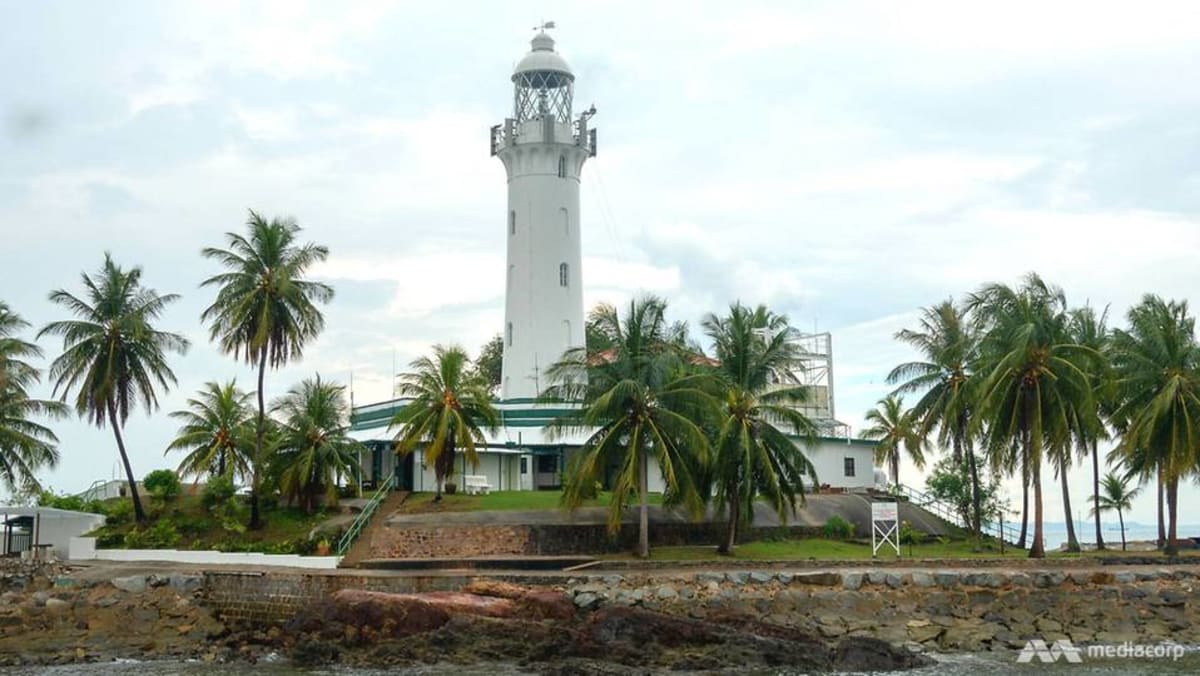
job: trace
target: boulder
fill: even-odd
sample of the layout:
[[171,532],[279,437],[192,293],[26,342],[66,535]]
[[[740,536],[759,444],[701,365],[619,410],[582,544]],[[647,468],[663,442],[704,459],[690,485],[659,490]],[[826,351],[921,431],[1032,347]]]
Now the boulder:
[[392,636],[397,637],[407,636],[432,630],[442,626],[450,620],[451,614],[447,608],[437,606],[423,599],[404,594],[390,594],[357,590],[342,590],[335,593],[332,598],[335,618],[345,624],[359,628],[370,627],[376,631],[388,627]]
[[844,589],[851,590],[857,590],[861,588],[865,577],[860,573],[848,573],[842,576],[842,584]]
[[145,591],[147,586],[147,576],[143,575],[130,576],[113,578],[110,582],[115,588],[131,593],[141,593]]
[[934,578],[929,573],[923,572],[913,572],[910,576],[911,581],[914,586],[926,588],[934,586],[935,582]]
[[564,620],[571,619],[575,614],[576,606],[567,595],[559,591],[544,589],[534,589],[526,592],[515,600],[515,609],[518,616],[526,619],[537,620],[549,619]]
[[750,581],[756,584],[765,584],[770,582],[773,578],[772,574],[761,571],[752,571],[749,576]]
[[831,572],[816,572],[812,573],[800,573],[795,576],[794,582],[805,584],[823,586],[835,586],[843,584],[842,575]]

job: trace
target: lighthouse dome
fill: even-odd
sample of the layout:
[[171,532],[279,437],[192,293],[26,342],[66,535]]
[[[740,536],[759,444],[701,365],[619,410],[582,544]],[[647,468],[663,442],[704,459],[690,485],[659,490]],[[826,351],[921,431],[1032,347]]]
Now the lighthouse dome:
[[553,73],[563,75],[569,80],[573,80],[573,74],[568,64],[554,49],[555,42],[552,37],[544,32],[539,32],[531,41],[531,51],[520,60],[514,69],[513,78],[514,82],[524,73]]

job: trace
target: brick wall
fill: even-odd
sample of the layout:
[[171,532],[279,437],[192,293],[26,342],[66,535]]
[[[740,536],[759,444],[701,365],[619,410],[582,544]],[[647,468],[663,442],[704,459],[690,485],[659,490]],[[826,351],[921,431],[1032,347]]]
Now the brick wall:
[[206,571],[204,575],[203,598],[206,605],[214,610],[222,619],[268,623],[282,623],[294,616],[299,610],[329,596],[342,589],[356,589],[396,593],[407,593],[433,591],[455,591],[460,589],[471,579],[466,576],[435,576],[357,575],[333,573],[288,573],[224,572]]

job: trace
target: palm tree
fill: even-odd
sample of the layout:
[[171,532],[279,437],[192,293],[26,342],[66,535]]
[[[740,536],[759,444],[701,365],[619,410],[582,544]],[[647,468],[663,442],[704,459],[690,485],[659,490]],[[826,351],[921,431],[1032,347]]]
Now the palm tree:
[[759,495],[765,497],[782,520],[795,511],[796,501],[804,502],[804,481],[807,477],[813,487],[819,485],[815,469],[798,444],[788,433],[802,438],[810,446],[818,433],[814,424],[795,407],[807,400],[808,391],[795,376],[802,366],[797,330],[789,326],[786,316],[773,313],[761,304],[752,310],[736,302],[724,318],[710,314],[702,321],[706,333],[713,342],[724,406],[713,445],[717,485],[716,500],[718,509],[730,508],[727,538],[717,551],[728,554],[736,543],[739,526],[752,520],[754,504]]
[[564,505],[574,510],[593,492],[596,481],[603,480],[610,464],[619,467],[612,481],[608,527],[614,533],[620,528],[623,507],[635,497],[639,503],[639,557],[649,557],[648,492],[649,459],[655,459],[662,473],[669,499],[683,503],[697,515],[704,505],[697,489],[699,474],[707,466],[709,444],[697,421],[713,419],[714,400],[703,389],[711,378],[691,373],[680,344],[679,327],[666,323],[664,300],[649,296],[631,301],[623,319],[612,305],[602,305],[593,310],[588,320],[597,338],[588,341],[605,346],[599,352],[575,347],[547,371],[552,384],[545,396],[565,402],[583,402],[582,408],[557,420],[553,428],[558,434],[570,429],[590,432],[572,463],[563,497]]
[[295,498],[304,512],[311,515],[315,510],[323,493],[327,504],[337,504],[337,481],[343,476],[358,476],[358,453],[364,449],[361,444],[349,437],[349,415],[344,386],[325,382],[318,375],[313,379],[307,379],[289,391],[273,408],[273,413],[279,414],[281,431],[280,446],[273,459],[277,466],[281,493],[290,503]]
[[977,332],[961,309],[950,299],[922,310],[919,330],[900,330],[895,337],[914,348],[919,354],[919,360],[901,364],[888,373],[887,382],[898,385],[893,394],[921,393],[910,414],[919,422],[918,433],[924,439],[936,432],[939,445],[950,448],[956,464],[965,463],[971,482],[971,514],[965,519],[978,538],[981,532],[982,506],[977,459],[974,450],[973,420],[976,406],[975,394],[972,389],[973,365],[977,357],[979,342]]
[[301,229],[294,220],[277,218],[267,221],[251,209],[247,224],[247,234],[227,233],[228,249],[206,248],[201,253],[207,258],[216,260],[227,270],[205,280],[201,287],[214,286],[218,289],[215,301],[202,312],[201,320],[211,322],[210,333],[224,351],[257,366],[257,413],[254,450],[251,462],[251,528],[261,528],[259,506],[261,473],[265,462],[263,440],[266,429],[264,382],[266,367],[277,368],[301,357],[305,344],[318,336],[324,326],[324,318],[315,303],[328,303],[335,292],[327,284],[306,280],[305,275],[311,266],[328,258],[328,248],[310,243],[298,245],[295,238]]
[[1176,554],[1178,486],[1180,478],[1195,470],[1200,449],[1200,348],[1194,334],[1195,318],[1190,315],[1186,301],[1165,301],[1156,295],[1148,295],[1128,312],[1129,330],[1115,330],[1112,340],[1113,364],[1118,380],[1119,399],[1118,416],[1128,422],[1117,448],[1126,459],[1130,470],[1140,474],[1158,473],[1165,488],[1168,521],[1164,552]]
[[1011,448],[1013,442],[1020,443],[1024,472],[1033,488],[1034,522],[1033,542],[1029,550],[1030,558],[1044,557],[1041,469],[1044,451],[1059,452],[1071,443],[1072,411],[1087,409],[1092,396],[1090,383],[1085,367],[1092,350],[1071,342],[1066,327],[1066,301],[1061,289],[1048,285],[1034,273],[1029,273],[1017,290],[1002,284],[989,284],[969,297],[967,307],[984,330],[980,350],[980,419],[975,422],[985,431],[991,449]]
[[1114,406],[1114,384],[1109,356],[1109,331],[1107,327],[1107,308],[1098,315],[1089,305],[1072,311],[1070,329],[1073,341],[1090,349],[1094,356],[1088,362],[1088,374],[1092,382],[1096,409],[1083,412],[1079,417],[1076,433],[1081,455],[1090,454],[1093,472],[1093,506],[1096,546],[1098,550],[1105,549],[1099,514],[1100,470],[1098,452],[1099,439],[1108,438],[1103,420],[1111,420]]
[[126,270],[115,264],[108,252],[97,276],[81,275],[86,294],[82,299],[64,290],[52,291],[49,300],[68,309],[78,319],[50,322],[37,335],[55,335],[63,337],[63,353],[51,363],[49,375],[55,381],[54,393],[65,401],[71,389],[76,391],[74,406],[77,414],[99,427],[111,425],[126,474],[137,520],[144,521],[145,516],[121,431],[133,407],[140,401],[148,413],[158,408],[156,387],[165,390],[177,381],[166,360],[166,352],[185,353],[190,343],[182,335],[157,330],[153,325],[167,307],[179,298],[176,294],[161,295],[141,284],[142,268],[136,267]]
[[31,326],[0,300],[0,478],[11,493],[15,493],[22,489],[41,490],[35,471],[44,467],[55,467],[59,458],[56,446],[58,439],[50,429],[32,420],[33,416],[64,417],[67,409],[59,402],[36,399],[29,396],[28,388],[40,382],[41,372],[25,360],[42,356],[41,350],[34,344],[15,337],[14,333]]
[[1126,551],[1125,529],[1123,519],[1123,512],[1132,509],[1132,502],[1138,495],[1140,488],[1136,487],[1130,488],[1129,483],[1132,475],[1120,476],[1110,470],[1105,476],[1101,484],[1103,492],[1093,496],[1095,503],[1093,510],[1098,519],[1100,513],[1108,511],[1117,511],[1119,519],[1122,542],[1122,551]]
[[398,396],[412,398],[393,418],[390,426],[399,428],[396,438],[396,452],[404,456],[422,445],[425,464],[433,466],[435,471],[435,501],[440,501],[443,483],[453,474],[455,453],[461,446],[467,461],[474,466],[478,465],[477,446],[486,444],[485,430],[497,428],[500,416],[491,403],[487,384],[472,375],[470,360],[466,352],[459,346],[434,345],[432,358],[423,356],[410,363],[411,371],[401,375],[398,390]]
[[171,412],[170,417],[179,420],[181,424],[176,437],[165,451],[190,451],[180,463],[177,471],[182,477],[195,476],[227,477],[231,479],[250,477],[251,471],[250,451],[252,434],[250,399],[252,395],[237,389],[234,379],[225,383],[207,382],[196,398],[187,400],[188,409]]
[[894,395],[889,395],[877,402],[876,408],[865,413],[865,421],[871,425],[861,431],[861,436],[866,439],[879,439],[876,449],[876,463],[887,463],[893,486],[899,486],[899,468],[902,450],[918,469],[924,469],[925,464],[924,449],[926,442],[920,432],[920,424],[911,410],[904,410],[902,399]]

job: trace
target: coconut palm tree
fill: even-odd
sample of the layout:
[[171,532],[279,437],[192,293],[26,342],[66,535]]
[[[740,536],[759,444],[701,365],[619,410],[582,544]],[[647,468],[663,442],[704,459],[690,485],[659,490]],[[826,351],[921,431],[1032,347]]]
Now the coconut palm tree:
[[101,428],[108,423],[112,428],[127,478],[137,520],[144,521],[145,516],[121,431],[139,399],[148,413],[158,408],[157,389],[166,390],[177,381],[167,362],[166,352],[185,354],[190,342],[181,335],[155,329],[154,323],[168,306],[180,298],[174,294],[161,295],[141,284],[142,268],[136,267],[126,270],[114,263],[107,252],[102,267],[96,275],[81,274],[85,293],[82,298],[64,290],[52,291],[50,301],[67,308],[77,319],[51,322],[37,334],[62,336],[64,352],[52,362],[49,374],[54,383],[54,394],[65,401],[71,391],[75,391],[74,407],[78,415]]
[[582,408],[559,418],[551,428],[557,433],[578,429],[590,432],[572,463],[563,495],[564,504],[573,510],[592,494],[596,481],[602,481],[610,464],[618,467],[612,482],[608,526],[615,533],[620,527],[623,507],[635,498],[639,504],[639,557],[649,557],[648,492],[649,459],[653,458],[661,471],[669,499],[685,504],[696,515],[704,508],[698,489],[700,474],[708,464],[709,443],[698,421],[713,420],[715,401],[704,389],[711,386],[711,376],[693,373],[678,339],[679,325],[669,325],[665,318],[666,303],[657,297],[649,296],[631,301],[624,318],[610,304],[595,308],[588,319],[598,343],[605,346],[600,352],[575,347],[547,371],[551,384],[545,397],[565,402],[583,402]]
[[324,326],[324,317],[315,303],[328,303],[335,294],[331,286],[306,279],[305,275],[313,265],[328,258],[328,248],[311,243],[297,244],[296,238],[301,229],[293,219],[265,219],[251,209],[245,235],[226,233],[228,248],[204,248],[203,256],[217,261],[227,270],[205,280],[201,287],[217,287],[217,297],[201,314],[202,321],[210,322],[210,334],[224,352],[257,366],[257,412],[254,449],[251,461],[251,528],[262,527],[259,506],[260,478],[265,461],[263,438],[266,431],[266,413],[264,383],[266,367],[277,368],[301,357],[306,344],[317,337]]
[[898,385],[892,394],[915,393],[921,395],[911,409],[911,414],[919,423],[918,432],[924,439],[935,433],[939,446],[950,447],[956,464],[964,464],[970,477],[972,509],[966,520],[978,538],[982,524],[982,506],[977,457],[974,450],[976,395],[972,388],[975,362],[978,356],[979,341],[977,331],[962,309],[950,299],[934,306],[922,309],[918,330],[903,329],[896,334],[896,339],[908,344],[918,352],[920,359],[899,365],[888,374],[887,382]]
[[[1044,557],[1041,469],[1046,449],[1053,453],[1071,445],[1072,411],[1088,408],[1092,396],[1091,384],[1085,369],[1091,350],[1071,342],[1067,329],[1067,305],[1062,289],[1048,285],[1034,273],[1029,273],[1016,290],[1004,284],[988,284],[969,297],[967,307],[982,327],[979,374],[979,419],[975,422],[986,435],[989,449],[1010,448],[1015,441],[1021,445],[1020,457],[1033,491],[1034,533],[1028,556],[1035,558]],[[1020,471],[1020,467],[1009,467],[1009,471]]]
[[188,451],[177,470],[181,477],[196,476],[227,477],[233,480],[250,477],[251,471],[251,448],[253,444],[253,429],[250,402],[251,394],[237,389],[235,379],[225,383],[207,382],[196,398],[187,400],[187,409],[172,412],[168,415],[181,423],[175,439],[169,445],[165,451]]
[[765,497],[782,520],[795,511],[796,501],[804,502],[804,480],[819,486],[815,469],[800,446],[811,446],[817,435],[816,425],[795,407],[808,399],[808,391],[795,375],[802,367],[798,332],[788,325],[787,316],[775,314],[762,305],[752,309],[735,302],[723,318],[710,313],[702,322],[706,333],[713,342],[718,384],[724,407],[719,416],[713,446],[717,509],[729,509],[729,522],[726,539],[717,550],[728,554],[736,543],[739,526],[752,520],[755,500]]
[[1132,509],[1132,502],[1138,495],[1140,488],[1128,486],[1132,477],[1128,474],[1121,476],[1110,470],[1104,477],[1101,483],[1102,493],[1093,496],[1096,505],[1092,508],[1097,517],[1101,512],[1114,511],[1118,513],[1122,542],[1122,551],[1126,551],[1125,529],[1123,519],[1123,512]]
[[27,359],[41,357],[42,352],[36,345],[16,337],[16,333],[31,325],[12,311],[6,303],[0,300],[0,481],[13,493],[26,489],[41,490],[35,474],[38,469],[55,467],[59,458],[56,446],[58,439],[49,428],[32,420],[35,416],[58,418],[66,416],[67,408],[60,402],[37,399],[29,396],[28,388],[39,383],[41,376],[40,370],[30,364]]
[[338,480],[343,476],[358,477],[358,454],[364,449],[360,443],[349,437],[349,410],[345,396],[345,386],[324,382],[318,375],[294,387],[274,405],[272,412],[279,417],[280,433],[279,448],[272,459],[277,468],[281,495],[290,502],[295,499],[306,514],[314,513],[323,494],[326,504],[336,505]]
[[1098,314],[1091,306],[1086,306],[1070,311],[1070,332],[1074,343],[1090,348],[1092,354],[1086,365],[1094,394],[1095,410],[1081,411],[1078,417],[1076,435],[1081,456],[1090,455],[1093,473],[1093,511],[1097,550],[1105,549],[1100,521],[1098,497],[1100,490],[1100,469],[1098,453],[1098,440],[1109,438],[1104,423],[1106,419],[1111,421],[1115,402],[1115,382],[1113,378],[1109,354],[1109,331],[1107,325],[1107,309]]
[[477,446],[487,443],[484,431],[496,428],[500,416],[491,403],[487,384],[472,375],[470,358],[460,346],[434,345],[432,358],[424,355],[410,363],[411,371],[400,376],[398,395],[412,399],[400,409],[392,419],[390,427],[397,428],[396,450],[399,455],[407,455],[419,447],[423,448],[424,462],[435,469],[435,501],[440,501],[444,482],[453,474],[455,456],[460,447],[473,467],[478,465]]
[[1117,416],[1129,422],[1116,449],[1126,458],[1129,470],[1145,475],[1152,471],[1158,473],[1164,486],[1167,506],[1167,531],[1164,552],[1176,554],[1178,486],[1180,478],[1195,471],[1200,451],[1200,348],[1195,337],[1195,319],[1190,313],[1186,301],[1166,301],[1156,295],[1148,295],[1128,312],[1129,329],[1115,331],[1112,338],[1113,367],[1116,373],[1120,404]]
[[893,395],[889,395],[877,402],[877,407],[865,413],[865,421],[871,425],[860,432],[861,436],[866,439],[877,439],[876,454],[876,462],[888,466],[893,486],[899,486],[899,469],[902,451],[918,469],[925,469],[924,447],[928,444],[920,432],[920,424],[911,411],[904,408],[902,398]]

